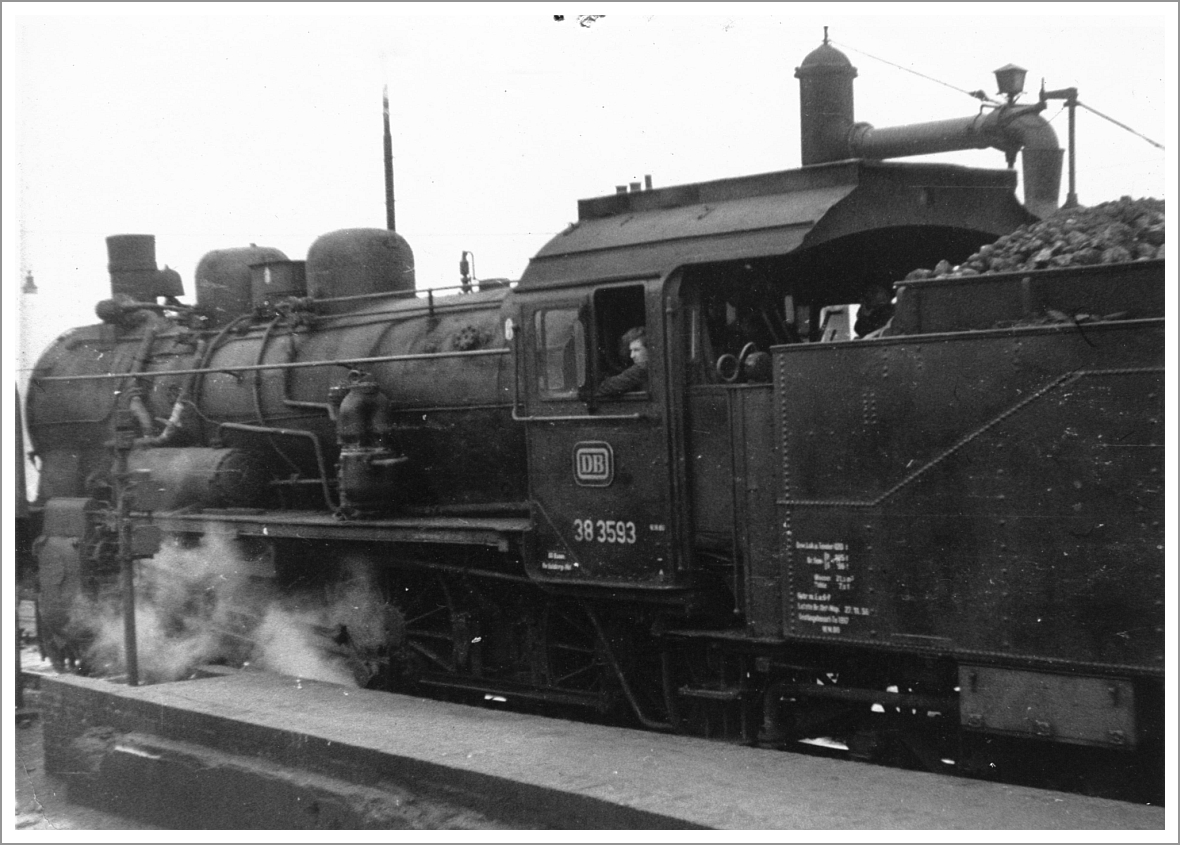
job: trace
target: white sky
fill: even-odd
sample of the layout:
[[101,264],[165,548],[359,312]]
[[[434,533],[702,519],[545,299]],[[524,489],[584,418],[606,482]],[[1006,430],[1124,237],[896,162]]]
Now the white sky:
[[[798,86],[793,70],[823,38],[823,25],[856,67],[856,119],[884,127],[971,115],[979,104],[964,94],[872,58],[867,53],[962,89],[995,92],[993,70],[1011,61],[1028,69],[1024,102],[1034,101],[1043,77],[1048,88],[1078,87],[1080,100],[1167,147],[1164,151],[1082,109],[1077,114],[1077,191],[1087,206],[1126,195],[1168,198],[1175,190],[1176,3],[675,4],[398,4],[4,3],[3,8],[3,268],[5,376],[13,382],[55,336],[75,325],[94,323],[94,304],[109,295],[105,236],[122,233],[154,233],[158,263],[179,270],[191,302],[195,265],[208,250],[258,243],[302,260],[315,237],[338,228],[385,225],[380,91],[390,85],[398,230],[414,248],[420,288],[456,284],[460,251],[471,250],[479,277],[519,277],[531,255],[576,217],[576,202],[652,174],[655,187],[799,167]],[[933,159],[1002,169],[1002,152],[980,151],[939,155]],[[1045,112],[1065,146],[1067,118],[1058,101]],[[20,281],[33,271],[40,293],[21,297]],[[576,17],[588,13],[606,15],[584,27]]]
[[[5,296],[24,300],[25,356],[36,355],[65,328],[95,321],[93,305],[109,293],[105,236],[120,233],[156,234],[158,264],[178,269],[192,301],[195,265],[206,251],[257,242],[302,260],[315,237],[338,228],[385,225],[380,90],[390,87],[398,229],[414,249],[420,288],[456,284],[460,252],[471,250],[479,277],[519,277],[532,253],[576,216],[576,201],[651,174],[656,186],[799,167],[797,64],[822,41],[824,24],[857,68],[856,117],[880,127],[970,115],[979,104],[960,92],[870,58],[866,52],[962,89],[996,91],[992,70],[1012,61],[1028,69],[1026,101],[1033,99],[1043,77],[1049,88],[1078,87],[1080,100],[1165,145],[1174,129],[1175,5],[827,4],[631,4],[605,7],[606,16],[584,27],[566,4],[383,4],[12,4],[4,5]],[[1166,197],[1165,152],[1084,110],[1078,110],[1078,193],[1084,205],[1131,195]],[[941,160],[1003,168],[1003,154],[990,150],[937,156]],[[1045,112],[1065,144],[1067,117],[1057,102]],[[41,293],[20,298],[18,280],[31,270]]]

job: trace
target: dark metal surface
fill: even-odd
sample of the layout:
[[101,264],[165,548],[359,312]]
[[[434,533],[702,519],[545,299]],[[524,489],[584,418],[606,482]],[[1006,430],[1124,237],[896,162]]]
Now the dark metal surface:
[[854,82],[857,72],[845,55],[828,43],[826,39],[824,43],[807,55],[794,73],[799,80],[800,108],[801,160],[805,166],[839,159],[846,157],[832,152],[846,147],[848,136],[854,126]]
[[252,300],[254,307],[273,307],[287,297],[301,297],[306,295],[306,263],[302,261],[272,261],[254,265],[251,268],[251,280]]
[[1050,308],[1070,319],[1079,318],[1084,321],[1110,315],[1122,319],[1148,319],[1164,317],[1165,289],[1161,281],[1164,269],[1163,260],[1149,260],[1116,266],[1074,267],[989,275],[986,286],[971,277],[936,279],[901,282],[897,284],[897,305],[892,327],[894,333],[903,335],[990,329],[1045,320]]
[[1135,686],[1127,679],[1088,677],[1040,673],[983,666],[962,665],[960,669],[960,713],[963,726],[970,730],[1121,749],[1133,749],[1137,743]]
[[[996,660],[1082,666],[1122,666],[1144,675],[1162,671],[1163,392],[1162,327],[1112,323],[1093,326],[1083,335],[1074,327],[981,332],[890,341],[779,349],[776,387],[795,401],[780,403],[784,458],[782,521],[791,527],[784,539],[792,558],[790,596],[784,607],[786,630],[798,636],[888,645],[894,635],[942,637],[949,646],[930,640],[934,650],[992,655]],[[913,648],[912,637],[897,647]]]
[[[80,495],[83,479],[102,464],[102,447],[120,385],[131,372],[142,372],[153,389],[145,398],[157,417],[169,411],[188,374],[202,373],[190,397],[204,419],[204,438],[216,436],[218,422],[300,431],[316,436],[330,463],[334,458],[336,428],[328,413],[329,388],[344,381],[351,367],[363,366],[397,402],[393,423],[400,441],[416,467],[414,504],[515,501],[525,499],[523,428],[510,420],[511,383],[498,310],[506,291],[436,298],[430,305],[411,299],[383,303],[353,302],[350,313],[323,319],[313,331],[280,323],[221,334],[203,355],[170,323],[153,315],[145,326],[123,329],[107,326],[81,330],[63,338],[43,356],[34,375],[40,387],[28,398],[31,437],[47,466],[42,478],[43,495]],[[245,444],[274,460],[285,475],[294,467],[307,479],[322,479],[324,467],[304,438],[272,438],[234,434],[230,445]],[[194,435],[203,427],[193,418],[188,431]]]
[[[341,230],[322,235],[309,247],[306,264],[307,287],[313,297],[340,297],[415,290],[415,281],[413,252],[407,241],[391,229],[376,229],[358,228]],[[344,306],[334,306],[327,310],[335,311],[349,310]]]
[[197,301],[212,317],[215,325],[222,326],[234,318],[251,312],[253,307],[251,265],[287,260],[287,256],[277,248],[251,246],[214,250],[205,254],[197,264],[195,282]]
[[267,485],[269,474],[256,456],[243,450],[192,447],[188,448],[136,449],[127,455],[128,470],[133,473],[136,508],[140,510],[170,511],[188,507],[215,507],[246,506],[265,501],[268,495]]
[[496,517],[408,517],[396,519],[369,519],[362,521],[342,521],[329,514],[314,512],[273,512],[237,513],[212,510],[190,514],[156,514],[151,518],[163,531],[181,533],[226,533],[250,536],[316,540],[380,541],[402,543],[431,543],[487,546],[504,549],[532,527],[529,519]]
[[385,178],[386,219],[386,228],[391,231],[396,230],[395,219],[395,209],[392,143],[390,124],[388,89],[387,85],[383,90],[383,167]]
[[[682,586],[683,562],[673,550],[674,536],[668,494],[672,470],[668,457],[664,378],[653,365],[646,390],[596,400],[594,408],[574,392],[547,394],[539,392],[540,373],[535,348],[535,316],[537,307],[555,307],[555,302],[530,296],[523,301],[522,322],[525,326],[519,377],[527,422],[516,423],[527,430],[529,485],[536,528],[526,564],[532,577],[559,584],[643,584],[658,589]],[[655,349],[660,343],[658,285],[629,288],[637,297],[638,321],[646,326],[648,342]],[[602,464],[588,472],[583,460],[596,460]],[[578,307],[580,301],[563,298],[565,307]]]
[[151,301],[150,290],[151,282],[156,272],[155,240],[153,235],[114,235],[107,238],[107,243],[112,296],[122,295],[136,301]]
[[80,596],[90,597],[93,593],[91,556],[96,542],[96,518],[103,504],[93,499],[62,497],[46,503],[42,532],[32,548],[37,557],[38,579],[37,599],[38,605],[37,626],[42,652],[50,658],[56,668],[61,669],[82,656],[71,625],[73,609]]
[[1014,197],[1015,173],[942,165],[853,161],[819,165],[804,169],[611,196],[580,202],[578,222],[544,246],[528,265],[518,288],[523,291],[557,287],[631,274],[635,277],[664,276],[682,265],[783,255],[846,237],[865,235],[884,229],[903,232],[911,226],[964,231],[974,248],[1030,220]]

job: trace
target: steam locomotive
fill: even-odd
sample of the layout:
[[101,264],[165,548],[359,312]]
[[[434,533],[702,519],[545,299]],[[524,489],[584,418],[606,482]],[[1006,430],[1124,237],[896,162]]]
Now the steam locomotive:
[[[658,189],[639,187],[579,202],[577,221],[539,250],[520,279],[418,290],[410,245],[392,229],[349,229],[319,237],[302,262],[260,246],[210,251],[195,269],[196,305],[183,304],[180,276],[157,268],[152,235],[108,237],[112,296],[97,307],[101,323],[67,332],[43,354],[32,377],[25,414],[41,484],[30,514],[44,648],[61,668],[84,667],[88,632],[73,613],[78,601],[111,589],[166,537],[188,544],[215,537],[236,546],[248,578],[323,595],[362,583],[365,597],[323,627],[329,645],[350,655],[360,683],[395,690],[495,698],[623,713],[644,726],[776,746],[815,736],[838,738],[858,757],[905,756],[933,768],[1007,765],[1056,749],[1089,749],[1113,766],[1162,766],[1164,655],[1163,544],[1164,260],[902,281],[912,269],[952,261],[1056,210],[1063,154],[1038,104],[995,103],[969,118],[879,130],[853,119],[851,62],[826,41],[801,62],[802,168]],[[642,325],[650,357],[643,389],[606,397],[593,387],[628,364],[618,338]],[[885,333],[853,339],[847,308],[876,286],[889,290],[896,309]],[[987,146],[1006,151],[1007,171],[896,161],[899,157]],[[1016,153],[1022,155],[1024,204],[1016,199]],[[1098,318],[1045,322],[1047,311]]]

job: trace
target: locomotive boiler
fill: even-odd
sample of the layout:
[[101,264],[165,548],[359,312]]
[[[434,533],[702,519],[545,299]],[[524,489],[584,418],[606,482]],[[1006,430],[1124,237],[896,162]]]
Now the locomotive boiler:
[[[47,648],[59,665],[86,664],[87,632],[70,609],[114,582],[119,559],[151,555],[111,528],[115,502],[127,499],[126,520],[190,543],[215,535],[239,545],[255,577],[292,591],[334,591],[363,571],[367,598],[321,628],[369,686],[623,711],[642,725],[779,746],[809,736],[837,737],[858,757],[903,756],[935,769],[1014,767],[1034,748],[1084,750],[1108,770],[1157,769],[1163,730],[1163,259],[906,280],[913,268],[963,262],[981,246],[1056,213],[1062,153],[1039,105],[995,104],[970,118],[879,130],[853,120],[851,63],[826,41],[800,64],[803,168],[581,200],[577,221],[543,247],[517,282],[419,290],[408,243],[389,229],[347,229],[319,238],[302,262],[259,246],[212,251],[196,269],[196,305],[185,305],[175,274],[157,269],[150,236],[109,237],[112,297],[97,308],[102,323],[65,333],[38,362],[27,401],[27,425],[40,466],[38,563]],[[990,146],[1023,157],[1025,204],[1015,198],[1016,171],[893,161],[899,156]],[[650,354],[646,387],[620,396],[598,396],[593,386],[628,364],[618,338],[642,325]],[[853,340],[848,309],[876,287],[897,301],[885,333]]]

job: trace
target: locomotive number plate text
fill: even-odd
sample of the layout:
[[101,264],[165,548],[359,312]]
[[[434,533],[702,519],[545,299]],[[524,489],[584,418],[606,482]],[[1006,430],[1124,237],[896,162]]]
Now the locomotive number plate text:
[[627,521],[582,519],[573,519],[573,539],[578,542],[590,542],[632,544],[636,543],[636,526],[634,522]]

